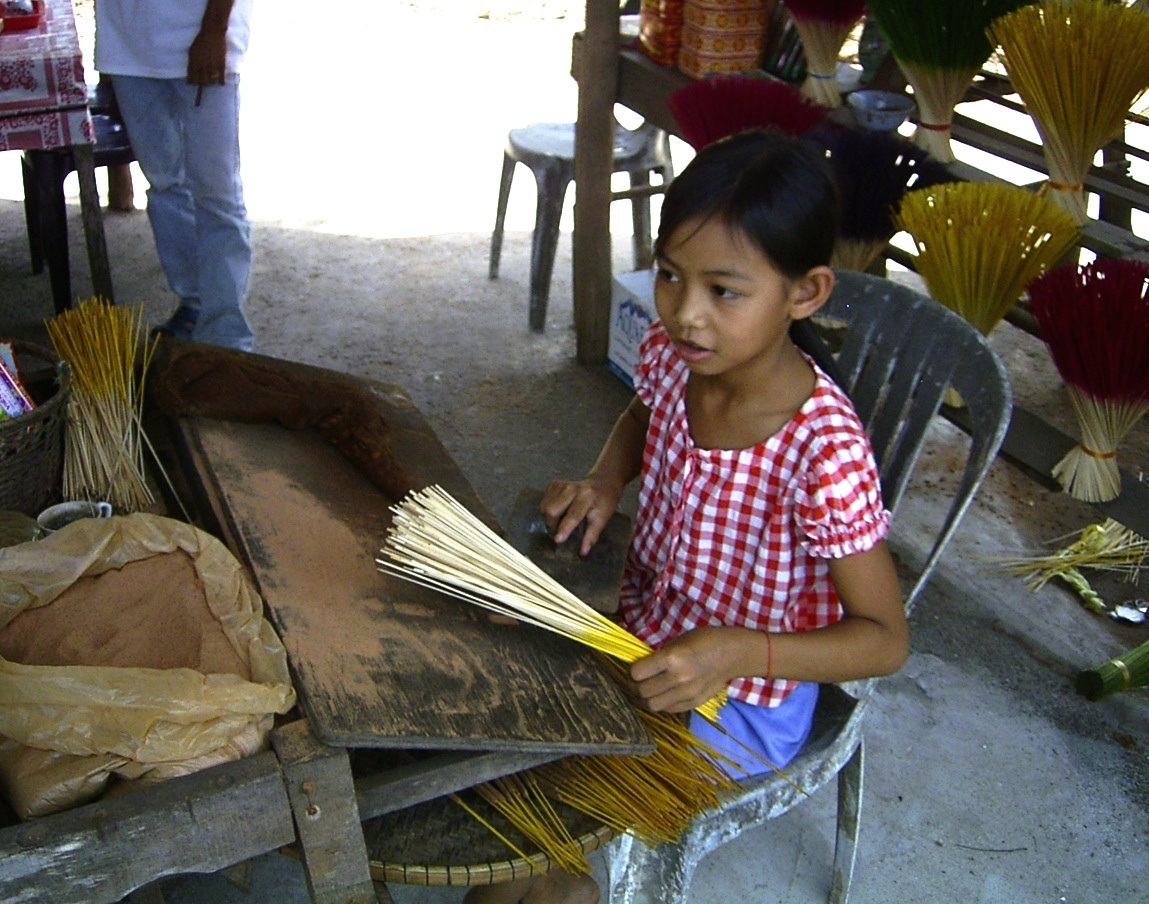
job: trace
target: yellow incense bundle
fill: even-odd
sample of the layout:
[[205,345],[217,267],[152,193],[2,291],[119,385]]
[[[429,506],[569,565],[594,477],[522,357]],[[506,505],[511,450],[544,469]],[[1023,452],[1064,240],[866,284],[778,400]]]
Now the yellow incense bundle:
[[895,220],[896,227],[909,233],[916,248],[915,266],[933,297],[966,319],[984,334],[989,334],[1021,296],[1030,282],[1065,256],[1080,238],[1075,220],[1051,202],[1019,187],[1004,184],[964,182],[935,185],[906,194]]
[[142,378],[156,346],[144,338],[142,307],[134,312],[93,297],[45,322],[56,352],[71,365],[73,380],[64,455],[63,490],[65,498],[109,501],[118,512],[132,513],[154,502],[154,496],[146,481],[143,454],[146,441],[142,426],[143,389]]
[[[640,712],[655,744],[655,752],[649,756],[574,756],[477,787],[475,791],[556,864],[571,873],[590,874],[591,867],[581,846],[566,827],[550,801],[558,801],[598,821],[617,834],[628,833],[650,846],[676,841],[694,818],[720,805],[725,797],[742,787],[727,772],[728,761],[694,735],[683,720],[670,715]],[[522,859],[530,859],[460,799],[458,803],[509,845]]]
[[1050,0],[1022,7],[991,22],[988,32],[991,40],[1000,43],[1008,75],[1040,133],[1049,174],[1046,190],[1050,198],[1082,224],[1088,222],[1087,197],[1082,185],[1098,149],[1122,135],[1127,112],[1149,86],[1149,16],[1143,10],[1103,0]]
[[649,846],[676,841],[694,818],[720,805],[724,797],[742,787],[730,777],[725,759],[695,736],[684,722],[670,715],[639,712],[657,748],[651,756],[584,756],[570,757],[532,770],[545,781],[549,793],[568,805],[602,821],[617,832],[628,832]]
[[[379,570],[567,637],[630,664],[652,653],[651,647],[615,622],[590,607],[504,540],[440,487],[434,486],[412,493],[392,509],[394,520],[377,562]],[[698,711],[713,721],[725,698],[715,697]]]

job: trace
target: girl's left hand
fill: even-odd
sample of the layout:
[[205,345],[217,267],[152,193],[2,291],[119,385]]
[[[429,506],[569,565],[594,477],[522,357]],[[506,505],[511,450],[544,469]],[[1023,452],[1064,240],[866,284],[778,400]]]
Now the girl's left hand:
[[699,627],[669,641],[663,647],[631,665],[630,673],[639,694],[652,711],[676,713],[687,712],[700,706],[724,690],[727,682],[736,676],[730,674],[732,629],[720,627]]

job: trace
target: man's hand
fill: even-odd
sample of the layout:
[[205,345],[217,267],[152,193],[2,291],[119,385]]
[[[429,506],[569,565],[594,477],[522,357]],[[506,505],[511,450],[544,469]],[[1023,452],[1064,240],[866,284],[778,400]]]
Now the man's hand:
[[223,85],[226,79],[226,53],[227,47],[226,30],[220,32],[214,29],[202,28],[189,49],[187,83],[198,85]]

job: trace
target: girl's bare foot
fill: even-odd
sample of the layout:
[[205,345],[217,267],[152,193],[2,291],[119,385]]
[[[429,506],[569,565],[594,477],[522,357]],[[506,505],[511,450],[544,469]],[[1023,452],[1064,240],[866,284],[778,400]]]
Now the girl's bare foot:
[[520,904],[536,878],[528,878],[504,883],[472,887],[466,894],[463,900],[463,904]]
[[579,876],[556,869],[543,876],[492,885],[475,887],[468,891],[464,899],[464,904],[599,904],[599,890],[593,878],[586,876]]

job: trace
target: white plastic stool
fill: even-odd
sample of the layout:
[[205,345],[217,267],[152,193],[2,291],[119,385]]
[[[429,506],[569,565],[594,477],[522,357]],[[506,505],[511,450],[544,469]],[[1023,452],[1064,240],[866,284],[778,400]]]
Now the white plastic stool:
[[[521,162],[534,172],[538,192],[536,218],[532,238],[530,284],[529,323],[532,330],[543,332],[561,216],[567,187],[574,178],[575,125],[571,123],[540,123],[510,130],[504,156],[495,227],[492,235],[489,268],[490,279],[498,277],[506,208],[516,164]],[[644,123],[631,131],[616,123],[616,135],[613,151],[614,171],[629,173],[631,191],[624,195],[632,200],[635,269],[649,267],[652,261],[649,194],[662,192],[673,177],[669,140],[665,132],[648,123]],[[651,173],[661,174],[662,186],[651,184]]]

